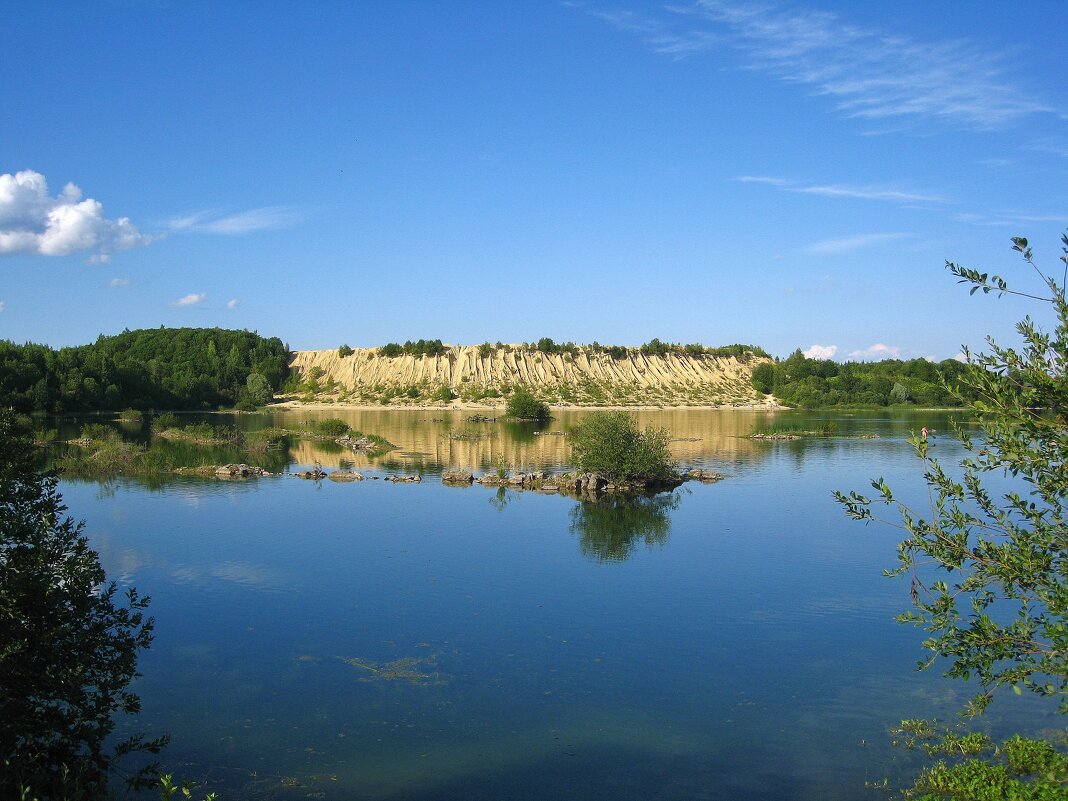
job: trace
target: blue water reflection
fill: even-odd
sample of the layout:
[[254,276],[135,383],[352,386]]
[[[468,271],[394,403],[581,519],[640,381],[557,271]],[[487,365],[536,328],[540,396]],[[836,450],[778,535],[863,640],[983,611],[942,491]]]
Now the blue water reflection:
[[[685,461],[729,473],[720,484],[686,486],[636,507],[589,504],[558,496],[445,486],[429,478],[420,484],[310,482],[284,477],[241,483],[180,480],[150,492],[134,483],[63,483],[71,513],[87,519],[87,530],[110,575],[152,594],[158,637],[141,663],[143,710],[134,728],[173,734],[166,765],[232,798],[423,799],[857,799],[865,795],[863,783],[902,771],[909,756],[890,752],[884,728],[904,717],[952,714],[968,691],[933,674],[915,674],[920,635],[891,621],[907,602],[906,587],[879,574],[895,562],[895,532],[850,523],[831,501],[831,490],[866,487],[868,477],[884,476],[905,496],[921,497],[922,486],[905,437],[916,420],[883,415],[840,418],[841,428],[882,434],[881,438],[757,444],[743,437],[755,422],[750,412],[671,412]],[[379,418],[398,443],[441,470],[440,423]],[[513,443],[495,428],[492,449],[522,463],[560,464],[561,446],[544,434]],[[1034,722],[1035,705],[1009,699],[990,725]],[[939,439],[936,447],[948,462],[959,456],[952,441]],[[457,461],[476,465],[486,453],[472,448]]]

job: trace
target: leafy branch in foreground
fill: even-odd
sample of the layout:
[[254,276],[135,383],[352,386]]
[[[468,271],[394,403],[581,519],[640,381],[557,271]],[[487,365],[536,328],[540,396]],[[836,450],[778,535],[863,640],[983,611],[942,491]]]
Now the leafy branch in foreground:
[[[850,517],[874,521],[874,502],[896,507],[906,536],[899,546],[899,565],[891,575],[910,574],[914,610],[899,618],[924,627],[933,635],[923,643],[933,656],[952,660],[947,676],[979,679],[983,691],[974,701],[978,712],[988,703],[996,686],[1008,685],[1059,698],[1062,712],[1068,712],[1068,539],[1065,502],[1068,477],[1068,310],[1062,285],[1044,275],[1058,320],[1053,334],[1042,333],[1029,317],[1016,326],[1025,344],[1019,351],[990,342],[990,355],[967,354],[971,369],[962,377],[979,398],[970,404],[981,433],[976,438],[959,429],[959,439],[969,455],[960,463],[961,479],[952,478],[928,452],[928,443],[921,434],[912,438],[932,498],[928,517],[899,502],[885,480],[874,480],[875,500],[855,493],[835,495]],[[1000,470],[1011,476],[1012,490],[998,497],[984,485],[984,476]],[[947,578],[929,582],[929,565],[946,572]],[[1013,246],[1032,264],[1025,240],[1016,239]]]
[[[929,453],[925,432],[911,437],[928,489],[930,509],[923,513],[901,502],[884,479],[873,480],[874,496],[834,493],[848,515],[857,520],[874,521],[877,503],[896,509],[895,522],[906,534],[898,549],[898,566],[886,574],[909,577],[913,609],[897,619],[924,628],[930,636],[922,644],[932,653],[921,669],[947,659],[949,677],[978,680],[980,691],[965,708],[966,716],[983,712],[1000,686],[1058,701],[1058,711],[1068,714],[1068,508],[1068,311],[1063,284],[1037,268],[1026,239],[1014,238],[1012,246],[1041,277],[1057,320],[1052,333],[1045,333],[1028,317],[1016,326],[1024,342],[1019,350],[1003,347],[988,338],[989,354],[966,353],[969,369],[959,380],[977,398],[969,403],[979,430],[974,436],[958,427],[957,435],[967,454],[951,475]],[[1045,741],[1019,741],[1043,745],[1005,745],[995,756],[1021,749],[1050,748],[1060,761],[1055,769],[1035,771],[1027,791],[994,797],[971,791],[1009,776],[1000,762],[980,757],[925,770],[910,794],[930,799],[1065,798],[1064,754]],[[948,263],[951,271],[978,291],[1038,296],[1009,289],[1004,279]],[[1008,491],[993,491],[989,483],[995,473],[1004,475]],[[1064,236],[1062,260],[1068,269],[1068,236]]]
[[[149,740],[136,736],[107,748],[117,715],[137,713],[141,703],[129,686],[137,675],[137,653],[152,641],[153,620],[144,614],[149,601],[130,588],[123,594],[110,582],[82,531],[82,525],[65,516],[55,474],[38,471],[32,445],[15,430],[13,414],[0,409],[0,797],[77,800],[107,798],[107,780],[117,758],[134,751],[158,753],[167,738]],[[135,776],[133,781],[144,781],[151,766]]]

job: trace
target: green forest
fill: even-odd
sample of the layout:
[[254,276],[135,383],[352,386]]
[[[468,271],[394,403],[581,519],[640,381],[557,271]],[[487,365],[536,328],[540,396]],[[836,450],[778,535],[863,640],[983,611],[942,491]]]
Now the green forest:
[[183,410],[262,405],[281,386],[288,373],[288,349],[279,338],[265,338],[253,332],[210,328],[158,328],[99,337],[93,344],[58,349],[31,343],[21,345],[0,339],[0,408],[13,408],[18,411],[55,413],[86,410],[157,409]]
[[[962,374],[972,367],[952,359],[936,363],[923,359],[839,363],[834,361],[806,358],[799,348],[785,360],[761,363],[754,368],[752,382],[757,391],[774,394],[781,401],[807,408],[842,406],[872,406],[913,405],[923,407],[959,406],[961,401],[947,388],[959,385]],[[974,398],[966,394],[966,401]]]

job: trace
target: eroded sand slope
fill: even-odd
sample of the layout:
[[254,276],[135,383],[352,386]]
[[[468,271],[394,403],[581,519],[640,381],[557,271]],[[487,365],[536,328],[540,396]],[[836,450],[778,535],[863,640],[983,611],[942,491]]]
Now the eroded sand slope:
[[333,396],[337,400],[363,403],[394,402],[403,399],[425,403],[442,387],[448,387],[462,401],[493,401],[493,393],[506,394],[510,389],[523,384],[549,403],[584,405],[696,405],[767,404],[771,403],[751,387],[752,368],[762,359],[739,360],[733,357],[697,357],[672,353],[661,355],[645,354],[635,349],[619,360],[602,351],[581,347],[574,355],[567,353],[548,354],[518,346],[504,346],[482,356],[478,346],[452,346],[441,356],[380,356],[378,349],[355,349],[351,355],[343,357],[335,350],[294,352],[291,364],[305,380],[319,372],[320,395]]

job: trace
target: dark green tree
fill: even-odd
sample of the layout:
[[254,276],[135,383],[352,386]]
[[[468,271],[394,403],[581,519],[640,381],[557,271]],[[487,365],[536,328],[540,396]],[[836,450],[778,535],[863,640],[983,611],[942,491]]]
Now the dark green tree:
[[137,653],[151,644],[153,621],[144,614],[149,601],[130,588],[121,596],[114,582],[110,582],[82,532],[82,525],[66,516],[55,474],[38,470],[32,445],[17,432],[12,413],[0,410],[0,797],[17,799],[24,790],[36,799],[104,799],[109,771],[117,757],[136,749],[157,753],[165,741],[133,738],[108,751],[105,742],[114,729],[116,715],[137,713],[140,703],[128,686],[137,675]]
[[249,374],[246,380],[246,390],[248,395],[248,399],[256,406],[263,406],[270,402],[273,397],[272,388],[266,377],[259,373],[254,372]]

